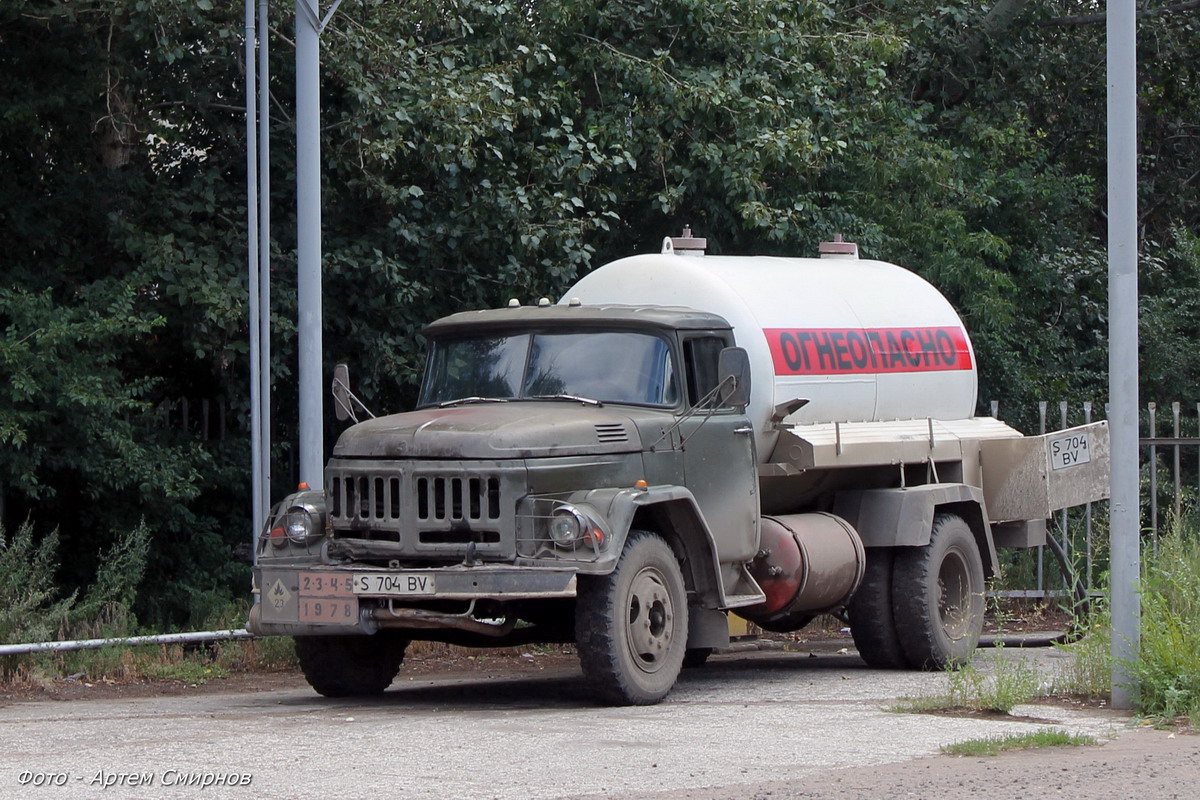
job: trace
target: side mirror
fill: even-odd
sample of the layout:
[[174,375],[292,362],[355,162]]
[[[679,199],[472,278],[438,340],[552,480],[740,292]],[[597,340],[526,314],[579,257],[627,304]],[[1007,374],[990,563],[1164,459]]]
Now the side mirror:
[[721,384],[721,405],[743,407],[747,405],[750,399],[751,383],[750,362],[746,351],[738,347],[724,348],[719,355],[718,368]]
[[346,364],[336,364],[331,390],[334,401],[336,418],[340,421],[355,419],[351,402],[351,394],[349,386],[349,380],[348,368]]

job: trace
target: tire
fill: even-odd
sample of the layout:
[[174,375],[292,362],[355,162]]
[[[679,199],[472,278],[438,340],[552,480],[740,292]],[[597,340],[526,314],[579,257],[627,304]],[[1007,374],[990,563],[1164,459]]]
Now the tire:
[[391,633],[381,633],[370,636],[294,636],[299,663],[307,681],[319,694],[330,697],[366,696],[380,694],[389,686],[399,670],[408,641]]
[[686,649],[688,622],[686,591],[679,564],[671,548],[657,535],[643,531],[631,531],[615,570],[608,576],[580,576],[576,607],[576,642],[584,677],[599,699],[611,705],[649,705],[661,701],[671,690],[680,672]]
[[982,560],[974,535],[965,521],[957,515],[943,514],[935,518],[929,544],[918,548],[900,548],[896,551],[892,589],[893,607],[896,629],[909,666],[916,669],[938,670],[960,666],[970,660],[977,646],[983,625],[985,581]]
[[703,667],[712,653],[714,648],[708,647],[701,647],[699,648],[690,648],[686,649],[682,664],[682,668],[687,669],[691,669]]
[[897,632],[893,610],[892,581],[895,551],[889,548],[873,548],[866,551],[866,563],[863,580],[847,606],[852,637],[859,654],[870,667],[878,669],[906,669],[908,663]]

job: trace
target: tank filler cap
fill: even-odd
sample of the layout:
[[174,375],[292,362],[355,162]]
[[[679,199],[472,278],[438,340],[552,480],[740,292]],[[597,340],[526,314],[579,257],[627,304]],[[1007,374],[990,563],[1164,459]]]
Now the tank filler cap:
[[568,304],[569,307],[578,307],[582,306],[581,300],[577,297],[573,297],[569,299]]
[[833,258],[858,259],[858,244],[844,241],[842,234],[835,234],[833,242],[821,242],[819,246],[820,258]]
[[680,255],[704,255],[707,244],[707,239],[693,236],[690,226],[684,226],[681,237],[666,237],[663,242],[662,254],[669,254],[676,253]]
[[509,308],[516,308],[521,306],[520,301],[516,298],[511,298],[507,304]]
[[538,300],[538,307],[549,307],[551,304],[549,298],[543,297]]

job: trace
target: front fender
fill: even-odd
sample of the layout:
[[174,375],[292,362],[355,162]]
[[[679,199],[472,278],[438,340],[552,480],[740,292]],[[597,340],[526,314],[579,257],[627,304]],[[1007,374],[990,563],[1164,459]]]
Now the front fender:
[[[602,575],[612,571],[631,530],[647,527],[660,535],[671,545],[682,565],[689,591],[695,591],[704,607],[721,608],[727,605],[726,580],[718,556],[715,540],[691,491],[685,487],[674,485],[661,485],[641,488],[601,489],[571,493],[564,499],[572,504],[593,509],[607,521],[612,539],[608,549],[611,559],[595,566],[603,568]],[[730,581],[741,580],[744,569],[741,565],[730,565]]]

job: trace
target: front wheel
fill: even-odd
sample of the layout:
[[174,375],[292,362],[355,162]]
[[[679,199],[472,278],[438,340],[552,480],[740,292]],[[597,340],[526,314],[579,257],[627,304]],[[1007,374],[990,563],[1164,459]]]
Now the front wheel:
[[659,702],[669,693],[679,675],[685,655],[688,626],[687,597],[679,563],[670,547],[657,535],[644,531],[632,531],[614,572],[606,576],[580,576],[576,607],[576,641],[584,677],[602,700],[615,705],[646,705]]
[[960,516],[942,513],[935,518],[929,543],[922,547],[897,548],[892,579],[892,592],[895,627],[908,664],[915,669],[938,670],[959,666],[969,661],[976,648],[983,627],[985,579],[981,555],[972,531]]
[[328,697],[366,696],[381,693],[389,686],[399,670],[408,641],[389,632],[372,635],[329,636],[294,636],[298,660],[306,679],[317,692]]

